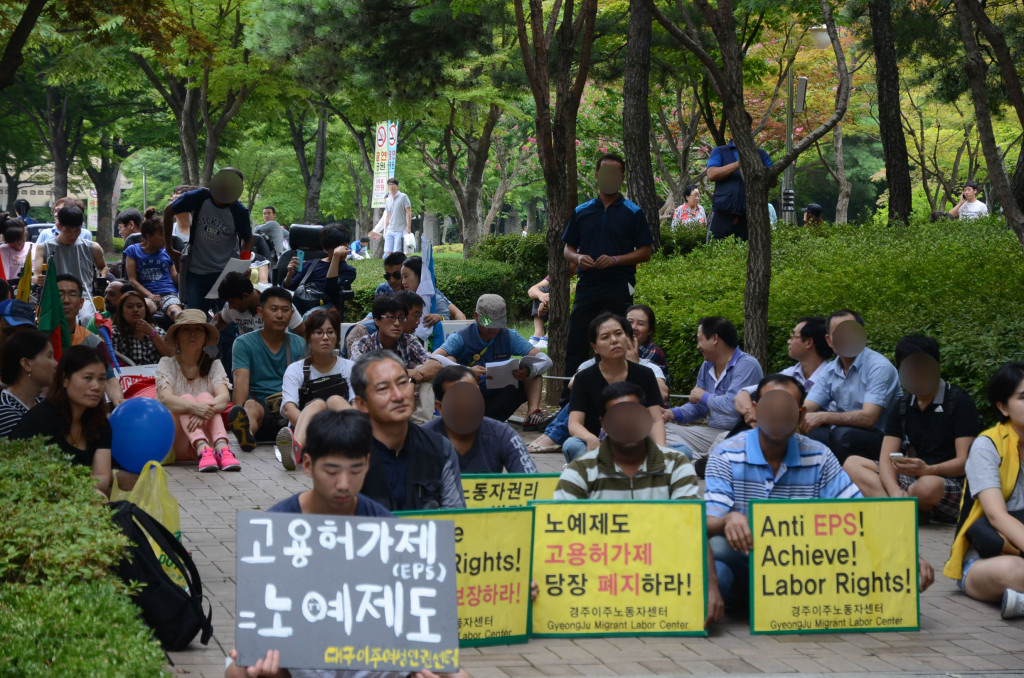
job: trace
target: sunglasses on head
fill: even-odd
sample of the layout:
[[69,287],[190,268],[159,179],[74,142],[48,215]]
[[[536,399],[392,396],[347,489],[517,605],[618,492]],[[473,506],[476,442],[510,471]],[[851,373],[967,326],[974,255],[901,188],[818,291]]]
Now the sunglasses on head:
[[390,273],[385,272],[383,275],[384,279],[387,280],[391,279],[400,280],[401,278],[401,272],[400,271],[396,272]]

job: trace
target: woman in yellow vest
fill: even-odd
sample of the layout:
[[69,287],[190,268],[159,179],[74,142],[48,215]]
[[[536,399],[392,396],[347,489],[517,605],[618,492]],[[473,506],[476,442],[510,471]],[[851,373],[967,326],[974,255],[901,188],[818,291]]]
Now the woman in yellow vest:
[[1000,415],[1000,423],[982,433],[971,446],[966,465],[967,488],[963,499],[960,522],[944,572],[949,577],[957,580],[958,587],[972,598],[987,602],[1000,602],[1003,619],[1024,616],[1024,522],[1024,476],[1021,472],[1021,442],[1024,438],[1024,362],[1011,362],[1000,368],[988,383],[987,396]]

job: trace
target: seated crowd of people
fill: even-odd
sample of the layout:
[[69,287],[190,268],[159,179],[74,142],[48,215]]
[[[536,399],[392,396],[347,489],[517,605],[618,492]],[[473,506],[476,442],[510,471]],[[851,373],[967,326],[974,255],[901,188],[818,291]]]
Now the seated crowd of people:
[[[22,439],[42,434],[94,475],[97,491],[108,496],[115,482],[126,490],[134,480],[111,457],[110,409],[124,401],[109,348],[97,332],[106,327],[115,356],[137,365],[155,365],[155,396],[175,417],[179,458],[194,457],[201,473],[242,470],[236,451],[252,452],[261,443],[272,443],[285,470],[303,469],[313,487],[277,504],[273,511],[379,516],[392,511],[465,507],[461,473],[536,473],[533,453],[561,451],[566,462],[553,498],[564,500],[696,499],[702,495],[707,507],[709,622],[747,605],[751,536],[747,512],[751,499],[915,497],[921,520],[956,526],[946,573],[971,598],[1001,603],[1003,617],[1024,616],[1024,490],[1019,449],[1024,429],[1024,363],[1008,363],[991,378],[987,394],[1000,422],[986,431],[968,392],[942,378],[940,345],[930,337],[910,333],[894,346],[895,363],[867,346],[865,320],[851,309],[797,319],[787,343],[792,366],[773,374],[739,347],[739,332],[727,317],[701,318],[693,339],[704,360],[687,395],[673,397],[666,352],[653,341],[658,321],[649,305],[629,305],[624,315],[600,311],[586,326],[592,358],[578,365],[560,411],[550,419],[541,410],[542,377],[550,368],[544,326],[548,289],[540,283],[531,289],[536,331],[527,339],[511,327],[505,298],[483,293],[469,319],[439,291],[422,297],[423,259],[391,253],[367,318],[345,326],[339,292],[354,280],[347,227],[329,223],[321,235],[324,258],[291,257],[281,286],[270,283],[256,270],[213,275],[227,259],[253,252],[253,230],[228,178],[209,189],[183,188],[160,219],[131,209],[122,221],[134,237],[116,277],[84,233],[82,207],[67,199],[55,207],[56,232],[33,247],[33,283],[57,286],[72,344],[55,360],[51,337],[37,330],[37,308],[0,284],[0,434]],[[10,279],[25,246],[25,223],[0,214],[1,254]],[[525,404],[523,429],[544,431],[529,446],[507,420]],[[433,347],[427,340],[438,322],[467,319]],[[520,360],[499,386],[487,364]],[[300,291],[313,289],[322,297],[307,310],[299,307]],[[921,590],[933,581],[932,565],[921,559]],[[50,284],[44,264],[57,268]]]

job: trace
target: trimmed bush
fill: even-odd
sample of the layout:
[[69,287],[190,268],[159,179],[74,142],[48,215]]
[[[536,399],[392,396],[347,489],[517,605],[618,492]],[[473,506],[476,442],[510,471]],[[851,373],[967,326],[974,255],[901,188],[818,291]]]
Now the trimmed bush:
[[685,225],[672,229],[665,222],[661,231],[661,247],[659,251],[664,257],[679,256],[687,254],[695,249],[704,245],[707,239],[707,232],[706,227]]
[[[780,369],[793,363],[786,355],[786,339],[800,315],[827,315],[840,308],[852,308],[865,316],[869,346],[891,358],[897,341],[908,333],[921,332],[935,337],[941,346],[945,378],[967,389],[983,412],[988,406],[983,394],[988,379],[999,365],[1024,354],[1024,321],[1019,312],[1024,291],[1024,260],[1018,240],[1000,219],[930,223],[923,219],[901,229],[874,224],[862,226],[828,226],[815,230],[782,226],[774,231],[769,324],[770,359],[765,372]],[[639,268],[636,301],[652,306],[659,321],[655,340],[666,350],[677,391],[692,385],[702,360],[694,342],[699,318],[718,314],[732,319],[742,334],[744,289],[746,274],[746,245],[732,240],[697,248],[684,257],[657,256]]]
[[0,544],[0,639],[0,674],[20,677],[70,675],[120,676],[163,675],[163,652],[138,615],[138,608],[128,599],[126,589],[110,570],[123,556],[128,541],[111,522],[108,510],[93,488],[95,482],[88,468],[71,466],[55,447],[38,441],[14,441],[0,440]]
[[525,236],[518,234],[508,234],[483,238],[471,252],[471,259],[484,259],[511,264],[514,268],[515,275],[526,282],[526,289],[544,278],[548,273],[546,233],[536,233]]

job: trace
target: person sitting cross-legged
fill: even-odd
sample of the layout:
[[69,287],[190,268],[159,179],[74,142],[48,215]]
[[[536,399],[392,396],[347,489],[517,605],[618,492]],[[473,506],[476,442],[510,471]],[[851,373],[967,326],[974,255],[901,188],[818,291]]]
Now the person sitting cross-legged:
[[[849,499],[862,497],[860,491],[843,470],[838,460],[824,444],[796,432],[803,414],[802,404],[805,394],[802,385],[790,375],[771,374],[759,383],[755,399],[758,427],[724,440],[713,448],[707,462],[705,500],[710,547],[714,557],[719,587],[728,610],[744,611],[749,589],[749,557],[754,541],[749,524],[749,502],[755,499]],[[920,558],[921,591],[935,579],[931,566]]]
[[229,424],[243,451],[253,451],[258,441],[267,442],[274,440],[284,421],[280,413],[267,411],[267,398],[281,391],[285,372],[292,362],[305,354],[305,343],[302,338],[286,331],[293,313],[291,295],[282,287],[271,287],[261,293],[259,314],[263,321],[263,329],[238,336],[232,347],[234,380],[233,403],[229,416]]
[[470,369],[461,365],[450,365],[441,369],[433,379],[434,407],[442,415],[422,425],[425,430],[431,431],[450,440],[458,455],[461,473],[467,473],[536,473],[537,469],[520,435],[507,424],[484,416],[484,401],[477,384],[477,378]]
[[900,394],[898,373],[886,357],[866,346],[863,318],[855,312],[845,309],[833,313],[827,320],[828,342],[838,356],[825,368],[808,393],[805,416],[801,425],[801,432],[827,445],[842,463],[853,454],[874,460],[878,458],[884,436],[883,428]]
[[896,346],[895,356],[905,394],[889,414],[879,460],[875,461],[858,456],[849,456],[843,467],[867,497],[916,497],[922,519],[934,518],[941,522],[955,524],[959,515],[964,482],[964,469],[970,447],[980,430],[979,416],[972,398],[962,389],[941,379],[939,346],[935,339],[914,334],[902,338]]
[[[682,406],[664,410],[667,444],[672,447],[684,444],[693,451],[695,461],[706,456],[717,437],[733,428],[741,420],[733,404],[737,393],[745,387],[756,384],[763,376],[762,368],[756,358],[739,349],[738,333],[732,322],[722,317],[707,317],[700,320],[697,332],[698,349],[705,359],[698,372],[696,385],[690,392],[687,403]],[[685,425],[704,418],[708,419],[705,425]]]
[[[471,369],[478,379],[486,405],[485,415],[498,421],[506,421],[525,401],[528,413],[523,430],[535,430],[541,427],[545,419],[539,408],[542,386],[542,375],[551,367],[551,360],[517,332],[509,328],[505,300],[498,295],[484,294],[478,299],[474,316],[476,322],[447,337],[443,345],[433,352],[432,358],[448,358]],[[488,387],[486,364],[507,361],[515,356],[529,356],[537,359],[532,365],[515,370],[512,374],[517,383],[499,388]]]
[[1024,529],[1024,475],[1021,471],[1021,442],[1024,438],[1024,362],[1012,362],[1004,365],[991,377],[987,387],[987,398],[999,415],[999,423],[981,433],[972,443],[965,467],[966,483],[958,526],[943,574],[955,580],[959,589],[975,600],[1001,604],[1001,616],[1006,619],[1024,616]]

